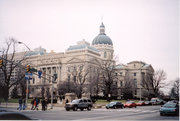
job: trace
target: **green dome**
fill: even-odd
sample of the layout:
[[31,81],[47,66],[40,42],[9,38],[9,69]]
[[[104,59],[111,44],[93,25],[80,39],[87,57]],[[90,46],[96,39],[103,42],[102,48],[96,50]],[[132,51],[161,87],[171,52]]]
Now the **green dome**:
[[111,37],[109,37],[104,34],[99,34],[99,35],[95,37],[92,43],[92,45],[103,44],[113,45],[112,40],[109,38]]
[[100,34],[94,38],[93,43],[92,41],[92,45],[104,44],[113,45],[112,41],[107,35],[106,37],[105,31],[105,27],[103,23],[103,21],[100,26]]

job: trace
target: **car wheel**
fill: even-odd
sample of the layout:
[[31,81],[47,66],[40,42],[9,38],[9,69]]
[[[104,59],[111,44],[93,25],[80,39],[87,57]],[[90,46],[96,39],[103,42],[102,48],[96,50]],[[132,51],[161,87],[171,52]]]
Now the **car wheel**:
[[82,108],[79,110],[83,111],[85,109]]
[[109,109],[107,106],[106,109]]
[[121,106],[121,109],[125,108],[123,107],[125,106]]
[[91,106],[88,106],[87,110],[90,111],[91,110]]
[[74,106],[73,111],[77,111],[77,106]]
[[69,111],[71,109],[66,108],[66,111]]
[[136,106],[135,107],[136,109]]
[[115,106],[112,108],[116,109],[118,107]]
[[163,116],[165,114],[161,113],[160,112],[160,116]]

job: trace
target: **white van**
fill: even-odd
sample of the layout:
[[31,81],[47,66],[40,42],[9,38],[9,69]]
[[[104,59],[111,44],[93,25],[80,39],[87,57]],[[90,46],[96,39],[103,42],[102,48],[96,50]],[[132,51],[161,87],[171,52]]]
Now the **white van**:
[[151,102],[150,100],[151,104],[160,104],[161,102],[159,98],[151,98]]

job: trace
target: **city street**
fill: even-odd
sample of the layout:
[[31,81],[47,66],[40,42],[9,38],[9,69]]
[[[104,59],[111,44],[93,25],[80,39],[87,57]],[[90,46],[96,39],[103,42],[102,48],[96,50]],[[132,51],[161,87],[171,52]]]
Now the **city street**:
[[160,106],[143,106],[141,107],[134,108],[116,109],[104,109],[106,108],[93,109],[90,111],[85,111],[87,110],[82,111],[78,110],[79,111],[67,111],[63,108],[62,107],[58,108],[56,107],[55,109],[46,111],[45,112],[40,110],[38,111],[24,110],[26,111],[19,111],[17,112],[21,112],[26,115],[34,119],[45,120],[86,120],[169,120],[179,120],[179,116],[160,116],[159,111]]

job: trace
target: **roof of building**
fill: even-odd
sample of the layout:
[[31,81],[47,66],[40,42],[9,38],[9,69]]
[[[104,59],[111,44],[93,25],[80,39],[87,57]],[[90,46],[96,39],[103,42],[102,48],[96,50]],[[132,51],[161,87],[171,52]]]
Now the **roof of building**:
[[110,39],[111,38],[103,34],[99,34],[99,35],[95,37],[92,43],[92,45],[103,44],[113,45],[112,40]]
[[92,51],[98,52],[100,51],[95,48],[87,44],[81,44],[79,45],[75,45],[71,46],[66,50],[68,51],[77,50],[88,49]]
[[99,35],[94,38],[92,44],[93,45],[104,44],[113,45],[112,40],[111,41],[110,37],[108,37],[105,33],[105,27],[103,23],[101,23],[100,27],[100,31]]
[[40,47],[38,48],[36,48],[32,51],[28,51],[25,55],[25,56],[29,56],[42,55],[46,54],[46,50],[44,48]]
[[116,65],[115,69],[125,69],[126,67],[126,66],[122,64],[117,64],[119,65]]

